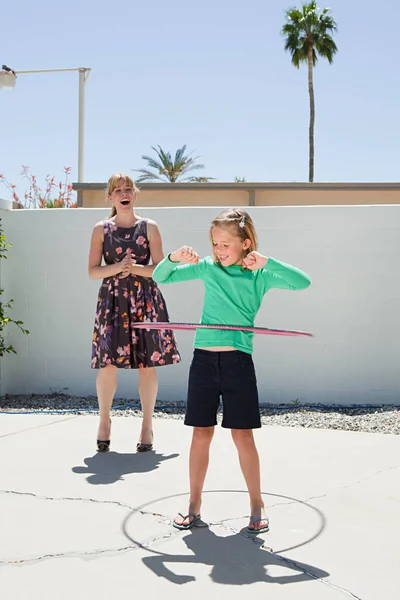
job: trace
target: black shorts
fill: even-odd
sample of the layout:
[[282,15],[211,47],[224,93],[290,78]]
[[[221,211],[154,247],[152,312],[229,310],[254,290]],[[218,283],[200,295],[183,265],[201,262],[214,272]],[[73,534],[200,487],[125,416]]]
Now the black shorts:
[[250,354],[239,351],[227,351],[217,352],[195,349],[189,375],[187,406],[185,420],[186,425],[197,427],[210,427],[217,424],[217,414],[221,396],[223,404],[223,416],[222,427],[233,429],[252,429],[261,427],[256,376],[252,358]]

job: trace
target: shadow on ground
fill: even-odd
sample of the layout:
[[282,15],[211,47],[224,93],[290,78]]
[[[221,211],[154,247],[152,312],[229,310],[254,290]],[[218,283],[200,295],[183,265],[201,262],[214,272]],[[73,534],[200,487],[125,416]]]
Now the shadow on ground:
[[159,468],[160,464],[165,461],[177,458],[179,454],[164,455],[151,451],[144,453],[131,453],[127,454],[114,452],[100,453],[96,453],[94,456],[83,459],[86,466],[77,466],[72,468],[72,471],[77,474],[86,474],[88,483],[95,485],[104,485],[111,484],[124,479],[124,475],[149,472]]
[[[195,528],[182,538],[187,547],[193,554],[173,555],[161,553],[143,558],[143,563],[158,576],[166,579],[175,584],[183,584],[197,580],[194,575],[177,575],[173,570],[174,565],[181,565],[202,564],[212,567],[210,577],[214,583],[229,585],[248,585],[258,582],[273,583],[282,585],[312,580],[318,578],[325,578],[329,576],[328,572],[310,565],[277,557],[269,552],[261,549],[263,540],[259,538],[250,539],[238,533],[227,536],[217,536],[210,528]],[[277,574],[277,568],[282,569],[282,575]],[[274,574],[267,572],[271,566]]]

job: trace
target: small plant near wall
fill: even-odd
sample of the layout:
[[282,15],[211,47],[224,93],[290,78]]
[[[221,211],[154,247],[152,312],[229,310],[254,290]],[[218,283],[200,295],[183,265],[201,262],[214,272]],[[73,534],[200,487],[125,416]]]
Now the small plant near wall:
[[28,166],[23,166],[21,174],[28,182],[29,186],[23,195],[18,193],[15,184],[10,183],[4,175],[0,174],[0,181],[9,191],[14,202],[27,209],[34,208],[76,208],[77,204],[75,194],[69,181],[71,171],[71,167],[64,167],[65,178],[57,183],[54,176],[47,175],[45,179],[45,184],[43,188],[39,186],[36,176],[31,174]]
[[[5,303],[1,302],[1,297],[4,291],[5,290],[0,288],[0,358],[9,353],[17,353],[12,345],[6,345],[4,334],[5,329],[9,323],[15,324],[21,331],[24,335],[28,335],[30,332],[26,329],[23,328],[23,322],[19,320],[15,320],[8,315],[8,312],[11,308],[14,301],[12,299]],[[11,245],[6,242],[6,238],[2,228],[1,217],[0,220],[0,260],[6,259],[8,249]]]

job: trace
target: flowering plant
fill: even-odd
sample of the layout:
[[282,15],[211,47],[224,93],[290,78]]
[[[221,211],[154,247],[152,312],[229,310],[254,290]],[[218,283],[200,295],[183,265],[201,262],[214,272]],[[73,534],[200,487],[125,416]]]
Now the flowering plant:
[[14,201],[20,204],[25,208],[77,208],[77,203],[69,179],[71,167],[64,167],[65,179],[56,184],[55,177],[48,175],[46,177],[45,189],[39,187],[36,176],[31,174],[28,166],[22,166],[22,176],[28,181],[29,185],[28,189],[21,198],[17,192],[16,185],[9,182],[4,175],[0,174],[0,180],[9,190]]
[[[23,323],[21,320],[15,320],[8,315],[8,310],[11,309],[14,300],[12,299],[5,303],[0,300],[0,357],[3,357],[7,353],[12,353],[16,354],[16,351],[12,345],[6,345],[5,330],[6,326],[10,323],[16,324],[23,334],[29,335],[29,330],[27,330],[22,327]],[[8,249],[11,245],[6,242],[6,238],[2,228],[1,217],[0,220],[0,259],[6,259]],[[5,290],[0,288],[0,297]]]

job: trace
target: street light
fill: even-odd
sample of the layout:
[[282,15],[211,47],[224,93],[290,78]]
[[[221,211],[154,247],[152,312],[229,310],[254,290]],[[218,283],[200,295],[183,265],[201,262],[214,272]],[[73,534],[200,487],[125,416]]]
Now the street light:
[[80,183],[84,181],[84,148],[85,102],[85,85],[91,71],[91,68],[56,69],[34,70],[15,71],[3,64],[0,74],[0,87],[9,88],[14,88],[16,76],[23,74],[48,73],[63,72],[79,72],[79,98],[78,121],[78,182]]

